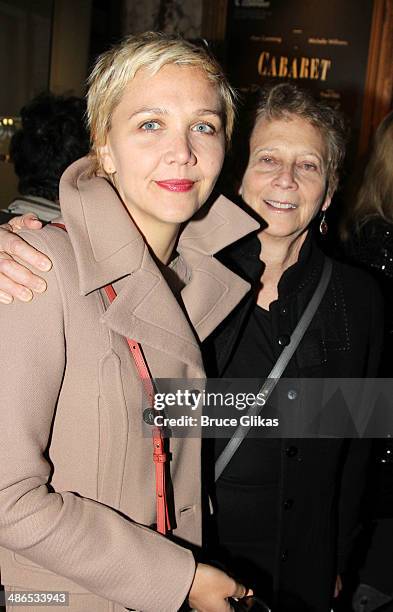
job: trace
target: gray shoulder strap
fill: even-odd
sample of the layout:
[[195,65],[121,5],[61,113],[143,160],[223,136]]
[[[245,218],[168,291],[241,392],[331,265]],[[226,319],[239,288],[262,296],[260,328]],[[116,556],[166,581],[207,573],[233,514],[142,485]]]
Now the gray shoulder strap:
[[[266,403],[270,395],[274,389],[297,348],[317,310],[320,303],[325,293],[331,277],[332,269],[332,259],[325,257],[324,265],[321,277],[313,295],[291,336],[290,343],[285,347],[273,368],[258,393],[262,396]],[[217,481],[233,456],[250,430],[251,425],[247,426],[239,425],[231,438],[216,461],[215,466],[215,481]],[[249,416],[258,415],[262,408],[260,404],[254,403],[250,408],[247,414]]]

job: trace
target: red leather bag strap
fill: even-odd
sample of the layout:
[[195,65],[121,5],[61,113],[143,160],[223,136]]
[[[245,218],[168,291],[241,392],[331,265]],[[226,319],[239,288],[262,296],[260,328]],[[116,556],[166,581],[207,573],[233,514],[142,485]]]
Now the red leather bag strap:
[[[153,460],[155,464],[156,496],[157,526],[157,531],[164,535],[171,529],[168,508],[166,492],[166,476],[165,476],[167,456],[165,452],[162,430],[158,427],[154,427],[152,431],[153,445]],[[154,401],[154,387],[148,367],[139,344],[132,339],[126,338],[130,351],[150,405],[153,409]],[[111,304],[117,295],[112,285],[107,285],[104,289]],[[66,231],[65,224],[53,223],[52,224]]]
[[[153,440],[153,460],[155,464],[156,488],[157,529],[157,531],[165,535],[170,528],[170,525],[166,492],[166,480],[165,475],[167,456],[164,447],[164,439],[160,428],[154,427],[152,432]],[[136,366],[138,373],[151,407],[154,405],[154,388],[148,367],[139,344],[132,339],[126,338],[128,345]],[[110,302],[115,299],[116,293],[112,285],[108,285],[104,288]]]

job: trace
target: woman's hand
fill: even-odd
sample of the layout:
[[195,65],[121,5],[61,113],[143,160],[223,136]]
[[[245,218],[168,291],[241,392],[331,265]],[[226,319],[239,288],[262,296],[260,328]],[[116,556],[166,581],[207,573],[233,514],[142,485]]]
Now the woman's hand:
[[34,274],[26,267],[14,260],[14,256],[38,270],[49,271],[52,265],[50,259],[35,249],[18,236],[15,232],[22,229],[40,229],[42,224],[33,213],[29,213],[19,217],[15,217],[6,224],[0,225],[0,303],[9,304],[16,298],[24,302],[30,301],[33,297],[33,292],[43,293],[46,289],[46,281]]
[[238,583],[222,571],[212,566],[198,563],[193,583],[189,595],[189,603],[190,607],[201,612],[229,612],[231,608],[228,598],[242,598],[253,594],[251,590]]

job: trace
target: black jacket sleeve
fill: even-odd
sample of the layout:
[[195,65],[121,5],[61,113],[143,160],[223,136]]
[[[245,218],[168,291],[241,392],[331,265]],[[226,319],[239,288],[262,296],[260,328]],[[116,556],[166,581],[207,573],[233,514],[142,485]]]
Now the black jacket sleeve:
[[[360,530],[362,504],[364,500],[369,469],[372,440],[366,438],[349,440],[342,473],[339,502],[338,568],[338,573],[343,573],[347,568],[349,558],[356,538]],[[370,314],[369,321],[364,321],[365,325],[369,324],[369,351],[367,367],[365,376],[369,378],[376,378],[379,370],[383,339],[383,299],[378,289],[373,282],[371,287],[364,286],[364,299],[368,299],[370,304]]]

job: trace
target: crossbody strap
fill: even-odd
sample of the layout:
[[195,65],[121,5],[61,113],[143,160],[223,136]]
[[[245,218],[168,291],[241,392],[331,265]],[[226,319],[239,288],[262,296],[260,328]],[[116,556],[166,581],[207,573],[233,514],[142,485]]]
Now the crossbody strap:
[[[332,272],[332,262],[330,258],[325,257],[322,274],[314,293],[291,336],[290,342],[283,350],[276,363],[258,392],[259,397],[263,397],[264,402],[262,406],[256,402],[249,409],[247,416],[254,416],[259,414],[274,389],[296,350],[308,327],[315,314],[328,286]],[[251,428],[251,424],[247,426],[239,425],[236,429],[233,435],[215,462],[215,481],[217,481],[246,436]],[[253,419],[249,419],[250,424]]]
[[[157,531],[164,535],[171,529],[168,508],[166,492],[166,465],[167,457],[164,446],[164,438],[162,434],[162,430],[158,427],[154,427],[152,431],[153,447],[153,459],[155,466],[156,494]],[[127,343],[134,361],[138,374],[149,402],[150,407],[153,408],[154,404],[154,385],[145,359],[139,343],[131,339],[126,338]],[[117,295],[112,285],[106,285],[104,289],[110,303],[114,301]],[[67,231],[66,226],[60,223],[53,223],[51,224]]]

